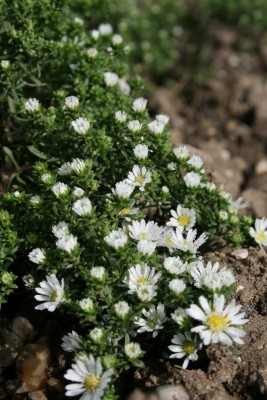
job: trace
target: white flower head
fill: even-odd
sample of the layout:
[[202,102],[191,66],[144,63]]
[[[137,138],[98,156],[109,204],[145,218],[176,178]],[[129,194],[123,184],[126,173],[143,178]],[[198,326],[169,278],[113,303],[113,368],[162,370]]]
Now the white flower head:
[[229,215],[226,211],[222,210],[220,210],[219,213],[219,217],[222,221],[226,221],[228,219]]
[[94,311],[94,305],[93,301],[89,298],[85,298],[79,301],[79,305],[83,311],[89,312],[89,313]]
[[207,238],[206,233],[202,233],[196,240],[197,233],[197,229],[191,229],[187,232],[186,237],[184,237],[182,232],[181,232],[180,228],[176,228],[175,234],[173,236],[174,247],[182,251],[189,252],[193,254],[195,254],[200,246],[206,242]]
[[192,332],[198,333],[203,341],[204,345],[208,345],[212,343],[222,343],[230,346],[234,343],[243,344],[242,338],[245,336],[245,332],[242,328],[238,327],[245,324],[249,321],[244,319],[245,313],[239,313],[241,306],[236,304],[234,299],[225,307],[225,297],[222,295],[219,296],[215,294],[213,300],[213,304],[211,307],[204,296],[199,297],[199,302],[200,306],[193,304],[186,310],[189,316],[194,319],[201,322],[201,324],[191,329]]
[[177,308],[171,315],[173,321],[180,326],[182,326],[187,319],[189,318],[187,313],[186,310],[185,310],[181,308]]
[[90,273],[91,277],[97,281],[101,282],[105,279],[106,273],[106,271],[104,267],[102,266],[97,266],[99,267],[95,267],[91,268]]
[[156,272],[155,268],[149,266],[145,263],[141,264],[138,264],[130,268],[128,271],[127,277],[124,278],[123,282],[127,284],[129,288],[129,289],[128,293],[132,294],[132,293],[136,292],[139,287],[144,286],[156,286],[158,281],[160,278],[162,274],[161,272]]
[[208,262],[206,268],[203,263],[200,261],[190,269],[190,273],[194,280],[194,285],[198,288],[205,288],[214,292],[223,288],[223,287],[227,287],[232,286],[235,282],[234,276],[231,271],[224,267],[219,270],[219,263],[217,262],[213,266],[211,262]]
[[112,189],[112,193],[117,196],[123,198],[129,198],[134,190],[134,186],[132,185],[131,185],[125,181],[120,181],[122,182],[117,182],[115,185],[115,189]]
[[142,127],[142,123],[141,123],[137,120],[131,120],[133,121],[129,121],[127,126],[130,131],[133,132],[137,132],[141,131]]
[[198,187],[200,185],[201,179],[200,175],[198,173],[192,172],[188,172],[184,177],[184,181],[187,187],[190,188]]
[[74,17],[74,22],[78,24],[79,25],[83,25],[84,23],[84,22],[81,18],[77,17]]
[[70,332],[72,333],[68,333],[68,334],[63,336],[62,341],[63,341],[61,347],[62,347],[64,351],[71,352],[81,349],[82,341],[78,334],[74,331]]
[[164,123],[158,120],[155,120],[151,122],[148,125],[148,127],[150,131],[151,132],[155,134],[160,134],[164,131],[165,125]]
[[58,169],[58,171],[57,171],[60,176],[65,176],[71,174],[72,170],[71,169],[71,163],[69,162],[65,162],[67,163],[63,163]]
[[162,329],[163,329],[163,325],[166,321],[167,320],[165,312],[165,308],[163,304],[159,303],[157,307],[153,306],[148,310],[144,309],[142,310],[142,314],[143,314],[145,318],[141,318],[137,321],[134,323],[140,327],[137,331],[138,333],[149,332],[153,332],[152,337],[154,338],[158,335],[158,331]]
[[130,237],[135,240],[139,241],[143,240],[152,241],[157,241],[161,239],[164,228],[159,226],[157,222],[151,221],[147,222],[143,219],[140,221],[134,221],[131,223],[133,224],[128,226],[129,232]]
[[68,224],[64,221],[62,221],[57,224],[58,225],[53,225],[52,228],[52,232],[55,236],[55,237],[59,239],[69,234],[69,228]]
[[30,261],[36,264],[39,264],[45,261],[46,257],[45,252],[43,249],[39,248],[34,248],[28,255],[28,257]]
[[170,289],[175,295],[179,296],[183,293],[186,288],[186,285],[183,280],[177,278],[170,281],[169,285],[168,285]]
[[147,103],[147,100],[143,98],[140,98],[136,99],[133,103],[133,104],[132,108],[134,112],[141,113],[145,111]]
[[69,190],[69,188],[67,184],[60,182],[58,182],[54,185],[53,185],[51,189],[56,197],[58,197],[58,198],[67,194]]
[[94,40],[98,40],[100,35],[99,31],[95,29],[96,30],[92,30],[91,33],[92,36]]
[[136,293],[137,297],[143,302],[150,302],[157,294],[157,290],[156,286],[152,285],[142,285],[137,288]]
[[175,171],[177,168],[176,164],[173,162],[171,162],[167,164],[167,169],[169,169],[171,171]]
[[106,84],[108,87],[112,87],[116,85],[117,85],[117,84],[119,80],[118,75],[115,73],[111,72],[107,72],[105,73],[104,74],[104,80]]
[[104,332],[103,329],[96,327],[94,329],[90,331],[89,335],[93,342],[98,343],[99,343],[103,340],[104,336]]
[[169,272],[174,275],[179,275],[187,271],[187,263],[182,261],[183,260],[179,257],[166,257],[164,261],[164,268]]
[[127,81],[124,79],[119,79],[118,83],[119,89],[121,93],[127,96],[130,94],[131,90],[131,88]]
[[197,169],[199,169],[203,166],[203,162],[200,156],[196,155],[194,155],[187,161],[187,165],[188,164]]
[[125,122],[127,119],[127,113],[123,111],[119,111],[121,110],[115,112],[115,119],[119,122]]
[[83,197],[85,192],[84,191],[84,190],[78,187],[75,187],[72,193],[73,196],[76,197]]
[[84,135],[85,134],[86,134],[90,127],[90,121],[85,118],[81,117],[71,122],[71,124],[76,133]]
[[127,317],[130,311],[130,307],[128,303],[125,301],[120,301],[116,303],[115,302],[114,307],[115,313],[118,318],[123,320],[124,319]]
[[80,216],[83,216],[91,214],[92,210],[92,204],[89,198],[85,197],[75,201],[72,208],[73,211]]
[[40,101],[35,98],[29,98],[25,103],[25,110],[29,112],[34,112],[39,110],[40,106]]
[[189,332],[185,332],[184,334],[179,333],[173,337],[172,342],[174,344],[167,347],[175,354],[171,354],[170,358],[185,358],[183,364],[182,363],[182,368],[186,369],[189,363],[189,361],[196,361],[198,358],[197,352],[201,347],[201,345],[198,345],[197,340],[197,336],[192,336]]
[[79,99],[75,96],[70,96],[65,98],[65,104],[66,108],[70,109],[74,109],[78,107],[79,105]]
[[29,200],[32,205],[37,205],[41,203],[41,197],[37,195],[33,195],[35,196],[32,196]]
[[258,217],[255,221],[255,226],[250,228],[249,233],[250,235],[260,247],[267,246],[267,220],[266,218],[258,219]]
[[167,222],[167,226],[170,226],[180,228],[182,231],[191,229],[195,224],[196,222],[196,214],[194,210],[194,209],[185,208],[180,205],[178,205],[176,211],[172,210],[171,209],[171,214],[172,216],[169,222]]
[[242,197],[240,197],[235,200],[235,202],[232,198],[230,201],[230,207],[231,211],[236,212],[237,212],[241,209],[247,208],[248,204]]
[[140,345],[137,343],[131,342],[127,344],[126,344],[124,348],[126,356],[130,359],[136,359],[142,355],[142,351]]
[[78,174],[82,173],[85,169],[87,165],[86,161],[82,159],[76,158],[75,159],[74,158],[70,164],[70,170]]
[[114,46],[118,46],[122,44],[123,43],[123,39],[121,35],[117,34],[116,34],[114,35],[113,35],[111,39],[112,43]]
[[51,173],[45,173],[41,175],[40,178],[43,183],[48,184],[52,183],[53,181],[53,177]]
[[62,279],[60,283],[55,274],[50,274],[52,275],[47,276],[45,281],[40,282],[39,286],[35,289],[38,294],[34,296],[37,301],[41,301],[43,303],[34,308],[38,310],[42,310],[46,309],[51,312],[55,311],[59,304],[64,301],[64,279]]
[[169,116],[162,114],[158,114],[160,115],[156,115],[156,120],[164,124],[165,126],[169,121],[170,120]]
[[175,155],[177,159],[183,160],[188,158],[189,154],[188,148],[185,146],[180,146],[175,148],[174,147],[174,151],[173,149]]
[[145,185],[153,181],[152,180],[151,172],[146,169],[146,167],[139,167],[138,165],[134,165],[132,171],[129,172],[127,177],[126,182],[127,183],[134,186],[139,187],[140,191],[144,191],[145,189]]
[[77,237],[71,234],[67,234],[69,235],[62,236],[56,243],[57,248],[61,250],[65,251],[70,254],[77,248],[78,244],[78,242]]
[[105,242],[110,246],[116,249],[116,250],[124,247],[128,241],[128,237],[121,228],[117,230],[114,230],[108,235],[104,237]]
[[217,186],[212,182],[208,182],[204,184],[206,185],[205,186],[208,191],[211,192],[215,191],[217,188]]
[[8,69],[10,66],[10,61],[8,60],[1,60],[1,68],[4,70]]
[[157,246],[160,247],[167,247],[171,253],[172,252],[175,247],[175,233],[173,229],[169,227],[168,227],[164,229],[162,236],[162,238],[157,242]]
[[87,51],[87,56],[90,58],[95,58],[97,56],[98,52],[98,51],[97,49],[92,47],[93,48],[89,48]]
[[169,188],[166,186],[162,186],[162,192],[165,193],[165,194],[170,192]]
[[113,369],[108,369],[103,374],[103,368],[99,357],[95,359],[93,355],[88,356],[90,357],[84,357],[76,361],[67,372],[64,376],[68,381],[76,382],[66,386],[66,396],[69,397],[80,395],[82,395],[81,399],[86,400],[100,400],[103,396],[106,388],[110,382],[113,374]]
[[144,255],[148,255],[149,256],[153,254],[157,246],[157,244],[158,243],[147,240],[142,240],[138,242],[137,247],[138,252]]
[[99,25],[98,30],[98,31],[101,36],[108,36],[112,34],[113,32],[113,27],[108,23],[103,23]]
[[148,155],[148,150],[149,152],[148,146],[144,144],[139,144],[134,147],[134,154],[137,159],[146,159]]

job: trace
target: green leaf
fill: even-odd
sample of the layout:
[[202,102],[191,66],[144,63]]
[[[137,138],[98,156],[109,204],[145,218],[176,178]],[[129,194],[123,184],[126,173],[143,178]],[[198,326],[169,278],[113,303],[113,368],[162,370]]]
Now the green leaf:
[[27,146],[28,150],[33,154],[39,158],[44,159],[46,160],[47,158],[46,154],[45,154],[37,149],[36,147],[32,146]]
[[12,151],[10,150],[11,149],[5,146],[3,146],[3,150],[4,152],[7,156],[12,162],[16,168],[19,168],[19,166],[16,160],[15,159],[15,158]]

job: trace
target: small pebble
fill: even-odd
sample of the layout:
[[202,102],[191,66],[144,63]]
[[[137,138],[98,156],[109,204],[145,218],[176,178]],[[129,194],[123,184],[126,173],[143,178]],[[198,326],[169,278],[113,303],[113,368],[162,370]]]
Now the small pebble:
[[236,257],[238,259],[246,259],[248,256],[248,251],[249,250],[240,248],[235,250],[230,254]]
[[260,175],[266,173],[267,173],[267,159],[263,159],[259,161],[258,162],[256,165],[255,170],[256,175]]
[[157,388],[157,392],[159,395],[159,400],[190,400],[189,394],[187,392],[184,387],[185,386],[179,385],[174,385],[176,386],[170,385],[162,385],[164,386],[160,386]]
[[24,340],[28,340],[33,338],[35,332],[34,331],[33,325],[31,324],[29,320],[23,317],[19,316],[19,317],[14,318],[12,324],[12,331]]

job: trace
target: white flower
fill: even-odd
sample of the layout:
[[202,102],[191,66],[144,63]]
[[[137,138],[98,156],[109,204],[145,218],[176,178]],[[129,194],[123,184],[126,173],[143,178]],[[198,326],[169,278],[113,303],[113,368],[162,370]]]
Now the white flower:
[[188,158],[189,154],[188,149],[186,146],[181,146],[174,148],[174,150],[173,151],[177,159],[181,159],[182,160]]
[[117,74],[112,72],[107,72],[105,73],[104,74],[104,80],[106,84],[108,87],[112,87],[116,85],[117,84],[119,79]]
[[35,248],[37,249],[33,249],[28,255],[29,260],[34,263],[36,264],[40,264],[41,263],[45,260],[46,256],[45,257],[45,252],[44,250],[40,248]]
[[212,308],[209,304],[206,298],[202,296],[199,299],[200,306],[193,304],[186,310],[189,316],[192,318],[202,322],[202,324],[191,329],[192,332],[199,333],[204,345],[208,345],[212,343],[222,343],[230,346],[233,343],[243,344],[243,340],[241,338],[245,336],[245,331],[238,327],[248,322],[248,320],[244,319],[245,313],[239,313],[241,306],[236,304],[234,299],[225,308],[225,297],[222,295],[214,295]]
[[69,397],[80,395],[82,395],[81,400],[100,400],[103,396],[106,388],[111,381],[111,377],[113,373],[113,369],[109,369],[103,373],[103,369],[99,356],[96,360],[91,354],[89,357],[84,357],[81,359],[76,361],[76,363],[71,365],[72,369],[67,370],[67,373],[64,375],[65,379],[77,383],[68,384],[66,387],[66,396]]
[[228,213],[226,211],[222,210],[220,211],[219,212],[219,217],[222,221],[226,221],[228,218]]
[[169,188],[167,186],[163,186],[162,188],[162,192],[165,193],[169,193]]
[[179,333],[173,337],[172,341],[173,345],[168,346],[168,348],[175,353],[171,355],[170,358],[185,358],[184,362],[183,363],[182,368],[186,369],[188,365],[190,360],[195,362],[198,358],[197,352],[201,347],[202,346],[197,344],[197,336],[193,337],[191,335],[188,331],[183,334]]
[[32,205],[36,205],[40,203],[41,201],[41,197],[37,195],[33,195],[35,196],[32,196],[29,200]]
[[99,25],[98,30],[99,34],[102,36],[106,36],[111,35],[113,31],[113,27],[108,23],[103,23]]
[[163,304],[159,303],[157,307],[153,306],[147,311],[148,310],[144,309],[141,311],[145,318],[139,318],[141,319],[134,323],[140,327],[137,331],[138,333],[149,332],[153,332],[152,337],[154,338],[158,335],[158,331],[162,329],[163,329],[163,325],[166,320],[167,320],[165,312],[165,308]]
[[84,135],[89,130],[90,126],[90,122],[85,118],[80,117],[80,118],[77,119],[71,122],[71,124],[73,128],[78,134],[82,134]]
[[54,185],[53,185],[51,189],[57,198],[63,195],[67,194],[67,193],[69,189],[68,185],[64,184],[66,183],[59,182]]
[[142,285],[138,287],[136,293],[138,298],[143,302],[149,302],[157,295],[157,291],[155,286],[153,285]]
[[96,280],[101,282],[105,279],[106,271],[104,267],[102,266],[98,266],[100,267],[95,267],[91,268],[90,273],[91,277]]
[[142,355],[142,351],[140,345],[137,343],[131,342],[127,344],[126,344],[124,348],[126,356],[130,359],[136,359]]
[[127,183],[134,186],[139,187],[140,191],[144,191],[146,189],[144,188],[146,184],[152,182],[152,177],[150,171],[147,170],[146,167],[139,167],[138,165],[134,165],[132,171],[129,172],[127,177],[126,182]]
[[244,201],[245,200],[241,197],[240,197],[234,201],[232,198],[230,201],[230,209],[235,212],[237,212],[241,209],[243,209],[247,207],[248,205],[248,203]]
[[48,184],[52,182],[53,178],[52,174],[50,173],[45,173],[43,174],[42,174],[40,178],[43,183]]
[[199,169],[203,166],[203,162],[200,156],[196,155],[194,155],[187,161],[187,165],[188,164],[192,166],[197,169]]
[[147,158],[148,154],[148,147],[147,145],[139,144],[134,147],[134,153],[135,157],[139,159],[143,159]]
[[94,341],[96,343],[100,343],[102,340],[104,336],[104,333],[102,329],[100,328],[95,327],[94,329],[90,331],[89,335],[93,342]]
[[156,120],[164,124],[165,125],[168,123],[170,118],[169,117],[169,116],[162,114],[158,114],[160,115],[156,115]]
[[78,187],[75,187],[72,193],[73,196],[78,197],[82,197],[84,194],[85,193],[84,190]]
[[80,216],[82,216],[90,214],[92,210],[92,204],[89,198],[85,197],[75,201],[73,205],[72,210]]
[[123,40],[122,36],[118,34],[115,34],[111,39],[112,43],[114,46],[118,46],[122,44]]
[[133,103],[133,104],[132,108],[134,112],[141,113],[145,111],[147,103],[147,100],[143,98],[140,98],[136,99]]
[[8,69],[10,66],[10,61],[8,60],[1,60],[1,68],[4,70]]
[[61,176],[65,176],[71,174],[71,163],[69,162],[67,162],[63,164],[58,168],[58,174]]
[[160,278],[162,274],[161,272],[156,272],[155,268],[153,267],[148,266],[148,265],[144,263],[142,264],[138,264],[132,267],[128,270],[128,276],[122,281],[127,284],[130,290],[129,289],[128,293],[131,294],[137,291],[137,289],[141,286],[155,286]]
[[77,237],[71,234],[64,236],[62,236],[56,243],[57,248],[65,251],[69,253],[69,254],[76,248],[78,244]]
[[71,352],[81,349],[82,341],[78,334],[74,331],[70,332],[72,333],[68,333],[68,334],[63,336],[62,340],[63,342],[61,346],[62,347],[64,351]]
[[205,187],[206,187],[208,191],[212,192],[216,190],[217,189],[216,185],[212,182],[207,182],[206,184],[205,182]]
[[211,262],[208,262],[206,268],[203,263],[200,261],[190,269],[190,273],[194,280],[194,284],[197,288],[201,288],[205,287],[210,290],[215,291],[224,287],[229,287],[235,283],[235,279],[231,271],[224,267],[219,270],[219,263],[217,262],[213,266]]
[[186,288],[186,286],[183,280],[177,278],[170,281],[169,285],[168,285],[171,291],[176,295],[181,295],[181,293],[183,293]]
[[35,307],[35,309],[42,310],[46,309],[51,312],[55,311],[55,310],[60,303],[64,301],[64,279],[62,279],[60,283],[55,274],[51,274],[51,275],[46,277],[46,281],[40,282],[39,286],[35,289],[38,294],[34,296],[37,301],[40,301],[44,303]]
[[162,122],[158,120],[154,120],[154,121],[149,123],[148,126],[149,130],[153,133],[156,134],[161,134],[163,131],[165,127],[165,124]]
[[119,122],[125,122],[127,118],[127,113],[123,111],[116,111],[115,114],[115,119]]
[[173,240],[175,247],[176,248],[182,251],[188,251],[192,253],[192,254],[196,253],[199,247],[206,242],[207,238],[206,234],[204,233],[201,234],[197,240],[196,238],[197,232],[196,228],[195,230],[190,229],[187,233],[186,238],[184,238],[182,233],[180,229],[178,228],[177,227],[175,234],[174,236],[173,234]]
[[75,17],[74,20],[74,22],[80,25],[83,25],[84,23],[84,22],[81,18],[77,17]]
[[21,197],[22,193],[21,192],[17,190],[18,191],[13,192],[13,195],[18,198],[19,197]]
[[22,278],[23,281],[25,285],[25,287],[34,288],[34,279],[31,274],[26,274],[28,275],[24,275]]
[[114,308],[116,316],[120,319],[125,319],[129,313],[130,312],[130,308],[129,304],[125,301],[120,301],[114,304]]
[[173,229],[167,227],[164,231],[161,239],[158,241],[157,246],[160,247],[167,247],[171,253],[175,247],[175,234]]
[[131,132],[137,132],[141,130],[142,128],[142,123],[141,123],[137,120],[132,120],[131,122],[130,120],[127,126],[128,128]]
[[99,38],[100,34],[98,30],[93,30],[92,29],[91,34],[93,38],[93,39],[97,40]]
[[196,220],[196,214],[194,210],[195,209],[191,209],[185,208],[178,204],[176,212],[173,210],[171,210],[171,214],[172,216],[169,222],[167,222],[167,226],[179,227],[182,231],[191,229],[195,224]]
[[78,158],[74,158],[70,164],[71,171],[73,171],[77,173],[82,173],[86,167],[86,161]]
[[158,243],[147,240],[142,240],[138,242],[137,247],[138,252],[143,254],[144,255],[149,255],[153,254],[157,246],[157,244]]
[[74,109],[78,107],[79,103],[79,99],[75,96],[70,96],[65,98],[65,106],[70,109]]
[[140,221],[133,221],[131,225],[128,226],[130,237],[138,241],[144,240],[153,241],[157,241],[161,239],[164,228],[159,226],[156,222],[152,221],[147,222],[143,219]]
[[175,171],[177,167],[175,163],[173,162],[171,162],[167,164],[167,168],[172,171]]
[[89,298],[85,298],[79,301],[79,306],[80,304],[81,309],[87,312],[92,312],[94,310],[94,306],[93,301]]
[[194,172],[188,172],[184,177],[184,181],[187,187],[191,188],[196,187],[198,187],[200,184],[201,179],[199,174]]
[[39,101],[35,98],[29,98],[25,103],[25,107],[26,111],[30,112],[34,112],[38,110],[39,110],[40,106],[40,105]]
[[124,247],[128,240],[128,236],[124,233],[122,229],[118,229],[120,230],[114,230],[108,235],[104,237],[105,242],[110,246],[116,249],[116,250],[120,248]]
[[258,217],[255,221],[255,228],[253,228],[251,227],[249,231],[250,236],[258,243],[260,247],[267,246],[267,220],[266,218],[258,219]]
[[172,274],[177,275],[179,275],[183,273],[187,270],[187,262],[184,263],[180,257],[166,257],[164,261],[164,268],[169,272]]
[[95,48],[89,48],[87,51],[87,56],[90,58],[95,58],[97,56],[98,52],[99,51]]
[[118,83],[119,89],[121,93],[128,96],[130,94],[131,90],[131,88],[129,84],[123,79],[119,79]]
[[171,316],[174,322],[178,324],[180,326],[182,326],[187,319],[189,318],[187,313],[185,312],[187,311],[181,308],[177,308],[174,313],[171,314]]
[[115,189],[112,189],[112,193],[117,196],[123,198],[129,198],[134,190],[134,186],[127,183],[125,182],[127,181],[120,181],[122,182],[117,182],[115,185]]
[[69,228],[67,223],[63,221],[61,221],[56,225],[52,226],[52,232],[56,237],[56,238],[60,239],[65,236],[69,234]]

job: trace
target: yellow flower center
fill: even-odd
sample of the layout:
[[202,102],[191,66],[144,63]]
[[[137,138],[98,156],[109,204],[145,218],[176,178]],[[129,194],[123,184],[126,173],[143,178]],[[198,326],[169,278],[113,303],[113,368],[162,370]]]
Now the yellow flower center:
[[181,216],[180,216],[178,220],[181,225],[184,226],[188,225],[190,220],[188,216],[187,215],[183,215]]
[[227,316],[218,315],[216,312],[212,314],[207,318],[207,320],[209,328],[213,331],[221,331],[225,329],[226,327],[230,325],[230,321],[227,320]]
[[84,385],[86,389],[92,391],[90,392],[95,392],[98,387],[99,387],[100,379],[94,375],[89,375],[85,380]]
[[140,237],[142,240],[146,240],[148,236],[146,232],[141,232]]
[[55,302],[58,296],[57,291],[53,291],[50,297],[50,301],[53,302]]
[[141,185],[144,183],[145,179],[145,177],[141,175],[137,175],[135,178],[135,182]]
[[173,239],[172,241],[171,237],[166,237],[165,239],[165,243],[166,243],[168,247],[173,247],[174,246]]
[[126,214],[130,214],[131,212],[131,208],[123,208],[120,212],[120,214],[125,215]]
[[185,353],[188,354],[192,354],[195,350],[195,344],[191,341],[185,341],[182,345],[182,347]]
[[266,237],[267,237],[265,232],[259,232],[258,234],[257,232],[256,239],[261,242],[263,241],[266,241]]
[[149,282],[148,278],[144,277],[140,277],[137,281],[138,282],[136,282],[138,286],[148,285],[149,283]]

